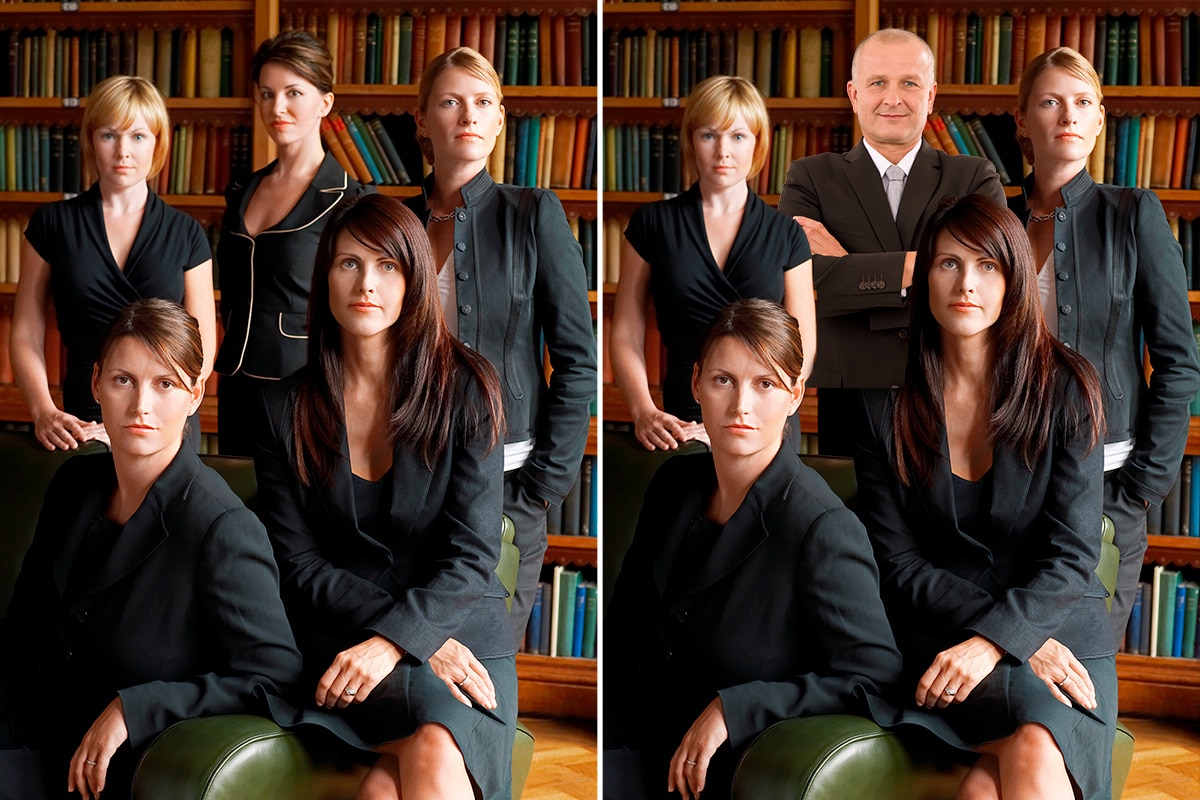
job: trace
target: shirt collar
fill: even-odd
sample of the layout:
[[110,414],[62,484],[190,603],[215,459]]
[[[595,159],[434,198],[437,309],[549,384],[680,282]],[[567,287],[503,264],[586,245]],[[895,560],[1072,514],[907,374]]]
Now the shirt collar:
[[[862,142],[877,169],[882,180],[885,172],[892,164],[889,160],[872,147],[864,137]],[[910,173],[923,140],[918,140],[914,146],[908,151],[896,165],[900,167],[907,177]]]

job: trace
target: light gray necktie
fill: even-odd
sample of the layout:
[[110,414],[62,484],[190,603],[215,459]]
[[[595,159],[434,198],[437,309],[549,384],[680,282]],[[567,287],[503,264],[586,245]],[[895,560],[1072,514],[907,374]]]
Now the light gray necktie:
[[887,198],[891,209],[893,220],[897,217],[899,207],[905,186],[906,174],[899,166],[890,165],[885,172]]

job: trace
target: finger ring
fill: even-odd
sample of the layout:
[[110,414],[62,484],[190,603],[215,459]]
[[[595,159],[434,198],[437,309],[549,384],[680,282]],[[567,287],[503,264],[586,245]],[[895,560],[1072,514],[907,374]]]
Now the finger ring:
[[1068,673],[1059,683],[1064,686],[1067,684],[1071,681],[1071,677]]
[[96,766],[97,762],[93,760],[85,760],[85,764],[92,766]]
[[460,685],[464,685],[471,681],[471,677],[468,673],[460,682],[459,681]]
[[953,688],[946,688],[944,692],[946,696],[953,697],[957,695],[957,690]]
[[357,690],[353,688],[347,687],[344,692],[347,696],[352,697],[356,696]]
[[694,766],[698,763],[697,762],[693,760],[686,760],[685,763],[689,765]]

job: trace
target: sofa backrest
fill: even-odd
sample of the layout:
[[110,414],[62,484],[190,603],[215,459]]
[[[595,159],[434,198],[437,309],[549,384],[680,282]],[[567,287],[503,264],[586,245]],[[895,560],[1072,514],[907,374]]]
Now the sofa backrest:
[[[74,451],[47,451],[30,432],[0,431],[0,618],[5,617],[20,567],[34,534],[46,489],[53,475],[65,460],[78,454],[103,452],[106,448],[100,443],[89,443]],[[257,488],[252,460],[248,458],[205,455],[201,459],[220,473],[243,501],[252,508]]]

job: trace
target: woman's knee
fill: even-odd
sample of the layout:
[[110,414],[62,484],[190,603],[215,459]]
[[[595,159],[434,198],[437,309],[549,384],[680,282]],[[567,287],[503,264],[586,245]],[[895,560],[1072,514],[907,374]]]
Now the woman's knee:
[[446,727],[437,723],[428,723],[420,726],[406,741],[410,756],[419,760],[420,763],[444,763],[448,762],[460,765],[463,763],[463,756],[454,737]]
[[957,790],[955,800],[1000,800],[1001,795],[1000,790],[999,766],[995,756],[985,753],[970,769],[964,777]]
[[1031,766],[1044,764],[1063,765],[1063,757],[1056,740],[1047,728],[1037,723],[1028,723],[1018,727],[1010,738],[1009,757]]

